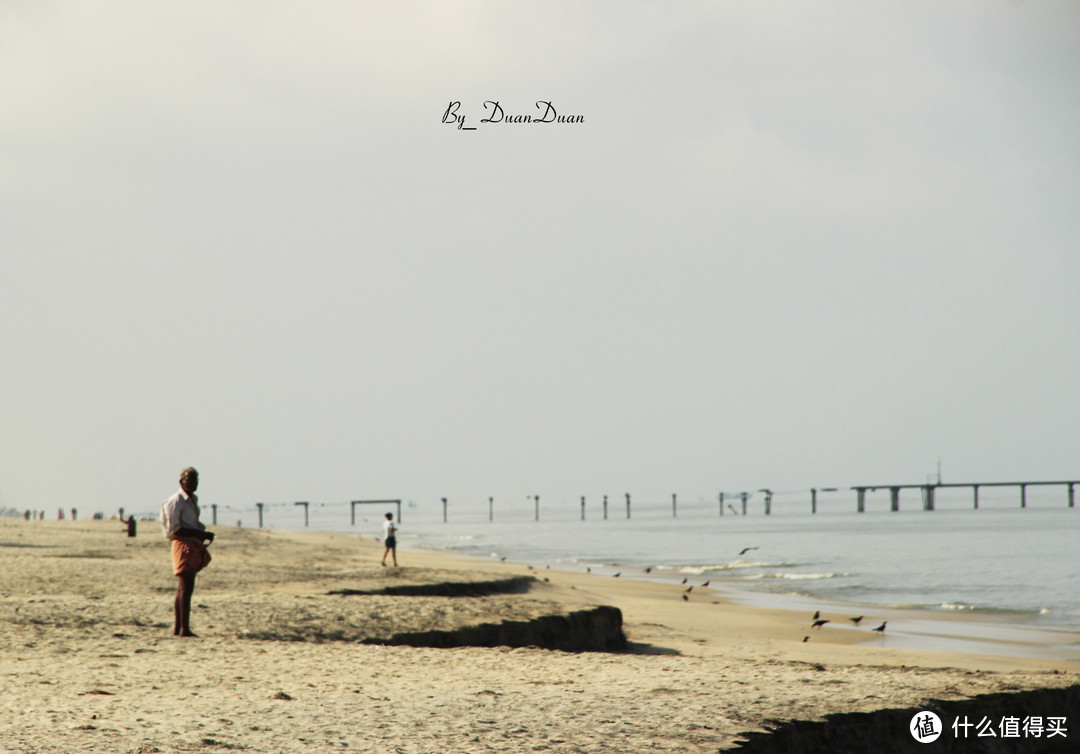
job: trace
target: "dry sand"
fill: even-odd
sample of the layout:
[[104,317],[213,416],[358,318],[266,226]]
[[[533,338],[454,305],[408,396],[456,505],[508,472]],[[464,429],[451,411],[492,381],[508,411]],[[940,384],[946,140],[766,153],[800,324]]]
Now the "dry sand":
[[[171,636],[174,583],[167,546],[156,523],[141,522],[139,538],[127,539],[118,521],[0,521],[1,752],[347,751],[434,752],[532,751],[561,752],[718,751],[734,746],[742,732],[765,729],[772,720],[819,719],[826,714],[917,706],[930,699],[960,699],[984,693],[1070,686],[1080,683],[1080,662],[893,650],[885,637],[828,626],[810,633],[805,615],[735,605],[699,588],[684,601],[682,587],[400,551],[401,569],[379,567],[380,545],[346,535],[275,532],[219,528],[211,566],[198,577],[192,620],[198,639]],[[619,607],[631,648],[623,653],[572,653],[534,648],[426,648],[358,643],[404,631],[447,630],[488,622],[523,620],[598,605]],[[528,593],[468,598],[328,594],[346,589],[372,591],[393,585],[492,580],[531,574],[538,580]]]

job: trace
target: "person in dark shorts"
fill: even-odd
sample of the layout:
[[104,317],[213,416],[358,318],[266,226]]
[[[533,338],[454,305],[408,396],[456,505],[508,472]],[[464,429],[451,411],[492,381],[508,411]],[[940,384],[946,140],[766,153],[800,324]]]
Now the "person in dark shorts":
[[393,565],[397,567],[396,552],[396,535],[397,527],[393,520],[393,514],[389,512],[385,514],[384,529],[384,541],[385,549],[382,558],[381,565],[386,566],[386,556],[391,553]]

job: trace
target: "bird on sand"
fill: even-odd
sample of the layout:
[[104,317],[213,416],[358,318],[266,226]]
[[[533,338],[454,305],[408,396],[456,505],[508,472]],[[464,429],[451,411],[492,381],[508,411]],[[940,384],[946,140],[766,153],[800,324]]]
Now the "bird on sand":
[[612,576],[615,578],[617,578],[621,576],[621,572],[617,572]]
[[859,616],[849,618],[850,621],[855,625],[859,625],[864,616],[861,615]]
[[651,573],[652,567],[645,567],[644,572],[647,574]]
[[881,625],[872,629],[874,631],[883,634],[885,631],[887,621],[883,621]]
[[808,641],[810,637],[808,636],[804,636],[804,637],[802,640],[803,643],[809,642]]
[[701,587],[708,587],[710,583],[709,579],[702,584],[701,583]]
[[741,556],[745,554],[750,551],[754,550],[759,549],[756,545],[751,547],[746,547],[741,550],[739,554]]
[[688,580],[688,577],[687,577],[683,579],[681,583],[684,584],[686,584]]
[[685,593],[684,595],[683,593],[682,598],[684,601],[688,601],[688,597]]
[[811,624],[811,628],[819,628],[830,621],[827,619],[817,619]]
[[687,586],[689,587],[685,590],[685,593],[689,593],[692,591],[693,587],[692,584],[691,586]]
[[816,620],[820,618],[820,611],[816,611],[813,615],[812,620]]

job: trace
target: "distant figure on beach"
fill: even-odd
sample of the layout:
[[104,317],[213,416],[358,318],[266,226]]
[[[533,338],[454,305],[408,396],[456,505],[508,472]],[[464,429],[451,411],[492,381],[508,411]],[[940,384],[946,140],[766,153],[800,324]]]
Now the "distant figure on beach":
[[393,514],[388,512],[383,523],[384,531],[384,541],[385,549],[382,558],[381,565],[385,566],[387,554],[391,554],[394,567],[397,567],[396,552],[396,535],[397,527],[394,523],[393,518]]
[[136,537],[137,527],[136,520],[133,514],[128,517],[128,518],[125,524],[126,532],[128,537],[132,538]]
[[191,466],[181,471],[179,480],[180,490],[163,503],[160,521],[165,535],[172,543],[172,560],[174,572],[178,579],[178,588],[174,603],[174,635],[192,637],[196,635],[190,631],[190,612],[196,574],[208,565],[211,558],[205,543],[213,542],[214,534],[206,529],[199,519],[198,499],[195,494],[199,483],[198,471]]

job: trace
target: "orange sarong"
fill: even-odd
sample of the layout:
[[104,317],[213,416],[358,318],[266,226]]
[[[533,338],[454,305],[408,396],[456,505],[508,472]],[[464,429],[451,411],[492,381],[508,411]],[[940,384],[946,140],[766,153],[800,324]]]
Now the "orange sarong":
[[198,540],[190,539],[173,539],[172,544],[172,558],[174,569],[174,575],[189,574],[197,573],[206,567],[212,560],[207,546]]

